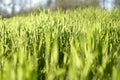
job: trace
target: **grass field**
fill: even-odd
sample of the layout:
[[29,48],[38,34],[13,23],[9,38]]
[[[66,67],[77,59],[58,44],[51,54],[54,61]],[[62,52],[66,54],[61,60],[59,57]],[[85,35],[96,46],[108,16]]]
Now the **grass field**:
[[8,19],[0,19],[0,80],[120,80],[120,11],[117,9],[110,11],[98,9],[88,8],[84,9],[80,9],[63,11],[61,10],[52,12],[50,11],[44,11],[44,10],[38,13],[32,12],[34,13],[31,13],[26,16],[16,16],[12,18]]

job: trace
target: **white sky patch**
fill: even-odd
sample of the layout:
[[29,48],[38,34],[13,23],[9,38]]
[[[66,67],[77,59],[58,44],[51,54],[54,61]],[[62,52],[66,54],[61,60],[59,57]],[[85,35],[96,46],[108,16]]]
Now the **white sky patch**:
[[31,5],[26,4],[25,8],[28,9],[32,8],[31,7]]
[[9,13],[10,15],[12,11],[11,8],[7,8],[8,15]]
[[102,8],[105,8],[109,10],[113,9],[115,5],[114,4],[114,0],[105,0],[105,2],[102,0],[99,2],[101,3],[99,3]]
[[18,5],[16,5],[15,7],[15,11],[17,14],[20,10],[22,8]]
[[4,4],[8,4],[11,3],[11,0],[4,0],[4,2],[3,0]]
[[41,5],[46,5],[47,4],[47,0],[39,0]]

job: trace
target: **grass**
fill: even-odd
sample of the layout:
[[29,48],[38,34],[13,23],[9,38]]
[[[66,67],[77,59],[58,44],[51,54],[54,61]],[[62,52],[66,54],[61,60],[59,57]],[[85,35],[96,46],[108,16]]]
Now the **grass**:
[[120,78],[120,22],[120,11],[117,9],[110,11],[90,8],[82,9],[78,8],[80,9],[63,11],[61,10],[53,12],[49,11],[42,11],[39,13],[34,13],[34,12],[26,16],[18,16],[8,19],[0,19],[0,80],[119,80]]

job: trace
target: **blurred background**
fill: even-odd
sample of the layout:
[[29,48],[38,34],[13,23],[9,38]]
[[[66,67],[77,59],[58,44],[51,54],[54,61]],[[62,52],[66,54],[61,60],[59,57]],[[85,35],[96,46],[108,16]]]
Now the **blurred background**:
[[37,10],[41,8],[42,9],[46,9],[46,10],[48,9],[55,10],[59,8],[66,9],[71,8],[69,9],[73,9],[79,7],[99,7],[104,9],[111,10],[115,8],[120,8],[120,0],[0,0],[0,15],[4,17],[9,17],[15,15],[19,13],[22,13],[32,11]]

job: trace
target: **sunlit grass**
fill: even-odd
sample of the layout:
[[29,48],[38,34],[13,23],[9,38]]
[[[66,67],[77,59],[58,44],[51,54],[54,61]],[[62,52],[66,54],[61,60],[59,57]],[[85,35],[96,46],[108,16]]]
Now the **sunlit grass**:
[[120,42],[120,12],[119,10],[107,11],[106,10],[87,8],[89,9],[78,9],[71,11],[72,10],[63,11],[61,10],[53,12],[49,11],[48,12],[44,11],[42,11],[39,13],[34,13],[30,14],[27,16],[17,16],[10,19],[1,19],[0,22],[0,80],[119,80],[120,78]]

